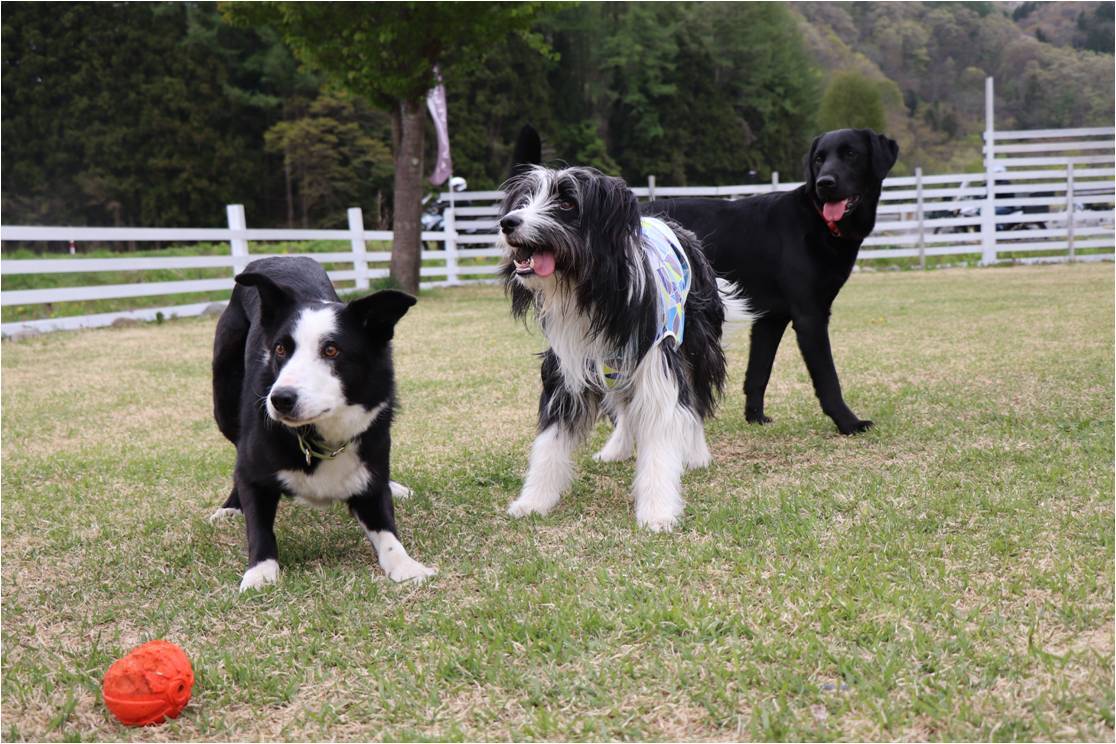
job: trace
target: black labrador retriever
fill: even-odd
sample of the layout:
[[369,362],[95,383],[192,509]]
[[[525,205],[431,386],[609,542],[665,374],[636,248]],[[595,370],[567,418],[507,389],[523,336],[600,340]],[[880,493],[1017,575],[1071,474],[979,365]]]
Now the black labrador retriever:
[[824,133],[813,140],[806,168],[806,182],[795,190],[730,201],[718,199],[668,199],[643,205],[644,213],[669,216],[697,235],[717,274],[737,284],[759,317],[752,326],[749,359],[744,385],[746,420],[761,424],[772,421],[764,413],[764,397],[778,346],[788,323],[793,322],[798,344],[824,413],[832,419],[841,433],[847,436],[868,430],[873,421],[860,419],[844,402],[831,351],[828,328],[831,305],[852,271],[861,243],[873,229],[882,181],[898,158],[898,143],[869,129],[845,129]]

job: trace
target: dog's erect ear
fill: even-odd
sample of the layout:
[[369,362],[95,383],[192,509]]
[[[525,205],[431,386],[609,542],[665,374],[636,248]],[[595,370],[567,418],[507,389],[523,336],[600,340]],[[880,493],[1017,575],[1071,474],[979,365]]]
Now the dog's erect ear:
[[804,180],[807,188],[812,194],[815,184],[815,176],[813,163],[818,145],[823,135],[819,135],[814,138],[812,142],[804,163]]
[[260,302],[260,319],[265,328],[272,328],[284,317],[288,314],[295,303],[293,295],[285,288],[277,284],[267,275],[251,272],[245,272],[235,276],[235,281],[242,286],[250,286],[255,287],[258,293]]
[[869,129],[862,130],[869,140],[873,173],[877,180],[882,181],[897,161],[899,150],[898,143],[882,134],[878,134]]
[[417,301],[415,297],[397,290],[381,290],[369,296],[350,302],[344,310],[346,316],[358,322],[361,326],[374,340],[385,341],[391,340],[394,334],[394,328],[397,323]]
[[542,160],[541,149],[541,140],[539,134],[529,123],[522,127],[519,133],[515,144],[510,172],[510,176],[514,177],[528,171],[532,165],[540,165]]

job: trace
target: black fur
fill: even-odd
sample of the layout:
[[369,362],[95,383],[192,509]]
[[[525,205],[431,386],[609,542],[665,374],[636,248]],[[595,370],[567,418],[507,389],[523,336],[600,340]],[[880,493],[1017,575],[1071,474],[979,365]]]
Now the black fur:
[[512,165],[510,171],[511,176],[520,175],[528,171],[532,164],[541,164],[541,139],[537,131],[529,124],[525,124],[520,130],[514,147]]
[[[286,360],[273,352],[277,343],[293,345],[290,333],[301,311],[307,307],[330,308],[337,314],[336,333],[329,338],[341,351],[331,362],[334,376],[340,379],[345,401],[370,410],[385,402],[385,410],[351,442],[371,476],[364,491],[342,499],[367,530],[396,531],[389,483],[390,429],[395,403],[395,386],[390,344],[395,324],[416,300],[408,295],[392,291],[379,292],[342,306],[324,269],[312,259],[301,257],[276,257],[252,261],[240,275],[228,306],[217,323],[214,345],[213,370],[214,414],[220,430],[237,448],[233,488],[223,507],[242,511],[246,521],[249,567],[278,556],[273,524],[281,495],[290,495],[277,475],[281,471],[315,472],[323,462],[315,457],[308,465],[293,429],[270,418],[264,404]],[[312,424],[305,433],[314,434]]]
[[[845,435],[866,431],[873,423],[859,418],[844,402],[830,347],[828,327],[831,305],[852,271],[862,240],[873,230],[882,181],[897,159],[899,146],[891,139],[866,129],[827,132],[814,140],[806,164],[806,184],[792,191],[729,201],[714,199],[667,199],[644,205],[644,213],[670,217],[696,234],[717,274],[736,284],[759,316],[753,325],[745,386],[747,420],[757,423],[770,422],[764,411],[764,396],[779,343],[788,323],[792,323],[822,409]],[[855,196],[860,200],[836,225],[839,236],[832,233],[819,212],[824,201],[834,201]]]

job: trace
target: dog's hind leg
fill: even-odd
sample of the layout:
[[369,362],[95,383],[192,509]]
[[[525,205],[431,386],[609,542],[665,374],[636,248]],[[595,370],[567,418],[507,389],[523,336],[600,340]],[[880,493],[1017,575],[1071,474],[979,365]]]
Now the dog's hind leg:
[[239,437],[240,400],[245,372],[245,347],[250,325],[240,299],[240,288],[238,287],[228,305],[219,318],[215,332],[212,366],[213,412],[219,429],[234,445]]
[[698,469],[708,467],[712,462],[712,456],[707,446],[703,423],[695,416],[691,416],[689,445],[684,460],[685,469]]
[[618,462],[630,459],[633,454],[633,442],[631,433],[628,425],[626,413],[622,408],[616,412],[614,423],[614,430],[602,449],[594,455],[594,460],[601,462]]
[[243,514],[237,489],[235,483],[228,497],[222,506],[213,512],[207,520],[213,524],[235,516],[242,516]]
[[403,500],[410,498],[414,493],[412,489],[393,480],[389,482],[390,491],[393,498]]

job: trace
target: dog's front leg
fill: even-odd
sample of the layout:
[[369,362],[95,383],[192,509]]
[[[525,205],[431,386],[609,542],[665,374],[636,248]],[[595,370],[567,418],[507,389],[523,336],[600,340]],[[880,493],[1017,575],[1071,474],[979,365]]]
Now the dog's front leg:
[[637,453],[633,489],[637,524],[652,531],[670,531],[676,526],[682,515],[681,477],[687,456],[701,459],[702,453],[695,448],[695,427],[701,428],[700,420],[679,404],[678,384],[657,347],[644,360],[637,371],[633,399],[629,410],[631,425],[636,436]]
[[573,477],[573,453],[585,437],[592,422],[595,422],[600,400],[591,393],[572,394],[564,387],[553,352],[548,352],[544,359],[542,371],[543,389],[539,406],[539,433],[534,442],[523,487],[519,496],[509,507],[508,512],[512,517],[522,517],[531,514],[546,514],[557,504],[562,494],[571,484]]
[[546,515],[558,502],[561,496],[570,485],[573,477],[573,454],[583,437],[580,431],[583,427],[572,428],[563,422],[555,422],[546,427],[536,438],[533,445],[526,477],[519,497],[509,506],[508,513],[515,518],[532,514]]
[[369,541],[376,552],[380,566],[392,581],[422,580],[437,573],[436,569],[426,566],[411,558],[397,537],[390,486],[385,485],[371,487],[366,493],[348,500],[349,510],[361,525]]
[[829,338],[827,317],[810,314],[794,318],[794,327],[799,347],[812,380],[816,395],[825,414],[831,418],[844,436],[865,432],[874,425],[871,420],[861,420],[845,403],[833,358]]
[[279,491],[238,480],[236,488],[245,520],[248,546],[248,566],[240,585],[240,592],[263,587],[276,582],[278,578],[277,544],[274,532],[274,521],[280,496]]

